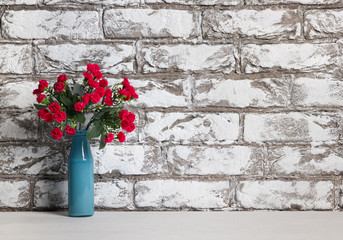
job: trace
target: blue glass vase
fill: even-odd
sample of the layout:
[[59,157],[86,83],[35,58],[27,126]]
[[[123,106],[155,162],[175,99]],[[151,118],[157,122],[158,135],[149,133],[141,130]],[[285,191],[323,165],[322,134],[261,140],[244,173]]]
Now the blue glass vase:
[[89,142],[86,136],[88,132],[87,130],[77,130],[75,135],[73,135],[72,140],[72,145],[71,150],[68,161],[68,210],[69,216],[74,217],[79,217],[92,216],[94,213],[94,165]]

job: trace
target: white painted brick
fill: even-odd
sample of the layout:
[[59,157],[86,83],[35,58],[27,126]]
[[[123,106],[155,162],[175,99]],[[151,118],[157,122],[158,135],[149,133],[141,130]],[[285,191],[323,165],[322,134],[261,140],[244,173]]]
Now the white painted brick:
[[181,38],[190,38],[200,36],[201,34],[199,23],[199,16],[194,12],[182,10],[160,9],[159,10],[147,9],[111,9],[104,12],[104,29],[106,37],[111,38],[156,38],[170,37]]
[[41,181],[37,181],[35,186],[34,193],[34,206],[38,208],[67,208],[68,206],[68,181],[64,180],[63,181],[43,180],[39,180]]
[[168,141],[186,143],[192,142],[217,143],[223,144],[230,143],[238,139],[239,127],[239,118],[238,114],[232,113],[221,113],[217,114],[203,113],[169,113],[151,112],[147,114],[147,123],[143,130],[143,134],[145,135],[145,140],[162,141]]
[[72,39],[98,39],[102,37],[102,30],[100,26],[98,12],[94,11],[58,11],[36,10],[22,10],[18,11],[6,11],[2,18],[2,34],[7,38],[32,39],[40,39],[56,37],[62,37]]
[[343,10],[311,10],[305,12],[304,29],[306,37],[310,39],[319,38],[336,37],[343,34]]
[[[141,0],[74,0],[71,2],[75,3],[88,5],[91,4],[112,5],[119,6],[136,6],[140,4],[141,2]],[[49,5],[54,5],[58,4],[61,5],[66,5],[70,4],[70,1],[68,0],[44,0],[44,4]]]
[[343,148],[335,146],[333,148],[329,148],[320,146],[312,146],[297,147],[285,146],[283,147],[270,147],[268,150],[268,170],[270,174],[282,175],[283,174],[299,174],[312,175],[319,174],[317,175],[330,174],[335,174],[337,175],[343,173]]
[[37,88],[38,84],[33,82],[26,81],[23,81],[19,82],[13,82],[4,84],[0,89],[0,93],[1,99],[0,104],[0,108],[17,108],[21,109],[26,108],[32,108],[34,103],[36,103],[36,99],[35,95],[32,94],[33,89]]
[[9,146],[0,146],[0,151],[1,155],[0,160],[0,172],[3,174],[15,174],[19,173],[26,174],[58,174],[61,165],[63,161],[63,157],[61,149],[53,149],[48,146],[31,146],[24,145],[20,146],[14,145]]
[[123,175],[135,175],[148,174],[163,173],[166,167],[161,155],[161,151],[160,147],[156,146],[142,145],[108,145],[102,150],[98,150],[98,145],[94,145],[92,149],[93,156],[95,163],[95,169],[96,173],[102,174],[111,173],[119,173]]
[[230,45],[207,45],[203,44],[199,45],[187,45],[179,44],[177,45],[143,46],[142,51],[141,64],[143,72],[147,73],[169,71],[205,71],[229,73],[235,70],[234,46]]
[[301,27],[300,23],[302,19],[297,11],[289,10],[273,10],[269,9],[263,10],[252,10],[220,11],[216,10],[209,10],[204,13],[203,27],[205,36],[210,38],[213,37],[219,38],[231,36],[238,34],[244,36],[266,39],[281,38],[294,39],[300,36]]
[[303,210],[318,209],[318,210],[325,209],[333,209],[333,183],[329,181],[312,182],[304,181],[299,181],[295,182],[274,180],[272,181],[243,181],[238,188],[236,196],[237,196],[237,200],[240,206],[245,208],[266,209],[299,209]]
[[43,45],[38,45],[38,53],[36,54],[37,68],[37,72],[56,72],[60,73],[60,71],[86,71],[86,64],[90,62],[93,63],[98,63],[101,67],[103,73],[132,73],[134,70],[135,49],[133,44],[121,44],[111,44],[107,45],[103,44],[81,44]]
[[301,106],[343,106],[343,82],[339,79],[328,77],[322,79],[318,78],[305,77],[295,78],[294,82],[292,102],[294,105]]
[[28,113],[2,113],[0,116],[0,140],[22,140],[37,139],[38,135],[38,118],[35,113],[26,112]]
[[243,4],[243,0],[199,0],[195,1],[183,0],[145,0],[145,3],[164,3],[173,4],[171,3],[186,5],[219,5],[232,6],[240,4]]
[[306,4],[315,5],[340,3],[340,0],[247,0],[247,4],[259,5],[276,4],[293,4],[291,3],[298,4]]
[[162,180],[148,180],[146,181],[140,181],[135,184],[135,190],[136,194],[135,198],[135,202],[138,207],[168,208],[176,208],[189,207],[202,209],[211,208],[224,208],[229,206],[229,181],[210,182],[190,181]]
[[95,185],[95,195],[94,197],[95,207],[116,208],[123,208],[127,207],[132,208],[133,202],[132,204],[133,195],[132,197],[133,184],[125,181],[120,180],[116,181],[112,180],[113,181],[101,182],[97,182]]
[[337,128],[338,116],[334,114],[322,114],[314,115],[316,114],[297,113],[293,112],[288,114],[248,114],[245,118],[244,139],[249,142],[274,141],[311,141],[315,142],[326,141],[333,141],[338,140],[339,132]]
[[329,71],[333,67],[338,66],[341,59],[337,44],[314,44],[307,43],[303,44],[271,44],[261,45],[249,44],[243,47],[242,52],[242,58],[243,68],[246,73],[263,72],[275,70],[299,70],[305,72],[316,70]]
[[193,97],[195,104],[202,107],[209,106],[238,107],[244,108],[245,107],[259,107],[282,106],[288,106],[290,102],[292,90],[292,79],[285,77],[277,79],[277,78],[253,80],[246,79],[238,80],[219,78],[208,78],[204,77],[195,80],[195,93]]
[[248,174],[253,175],[262,175],[262,161],[264,158],[264,154],[263,149],[254,147],[242,146],[218,147],[188,146],[175,146],[168,149],[168,165],[172,172],[181,175],[213,175],[217,174],[234,175],[244,175]]
[[33,67],[32,51],[32,47],[30,45],[10,44],[0,44],[0,73],[26,74],[28,74],[32,73]]
[[42,2],[42,0],[0,0],[0,5],[35,5]]
[[29,205],[30,198],[29,187],[29,182],[27,181],[11,180],[0,180],[0,207],[11,207],[16,208],[21,207],[25,207]]

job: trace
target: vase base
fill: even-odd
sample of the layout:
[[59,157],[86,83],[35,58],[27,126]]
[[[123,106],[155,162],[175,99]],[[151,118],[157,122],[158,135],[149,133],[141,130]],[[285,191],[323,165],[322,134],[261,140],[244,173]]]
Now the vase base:
[[94,213],[69,213],[67,214],[71,217],[90,217],[94,215]]

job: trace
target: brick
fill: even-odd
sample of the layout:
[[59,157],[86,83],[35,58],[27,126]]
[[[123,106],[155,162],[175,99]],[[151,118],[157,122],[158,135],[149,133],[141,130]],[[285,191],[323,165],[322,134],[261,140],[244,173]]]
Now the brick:
[[317,78],[305,77],[295,78],[293,89],[292,103],[297,106],[314,106],[312,107],[321,106],[343,106],[343,82],[339,79],[334,78],[330,77]]
[[229,206],[229,182],[227,181],[210,182],[190,181],[164,180],[148,180],[146,181],[140,181],[135,184],[135,204],[139,207],[149,207],[161,209],[162,208],[182,208],[187,207],[203,209],[212,208],[224,208]]
[[145,0],[145,3],[164,3],[173,4],[171,3],[186,5],[219,5],[232,6],[236,5],[243,4],[243,0],[199,0],[195,1],[183,0]]
[[34,95],[32,93],[33,89],[37,88],[38,84],[28,81],[21,81],[19,82],[15,82],[5,83],[0,89],[0,97],[1,99],[0,104],[0,108],[16,108],[21,109],[28,108],[32,108],[34,103],[36,103],[36,99]]
[[122,175],[134,175],[151,174],[162,173],[165,171],[166,165],[161,155],[161,150],[158,146],[140,145],[107,145],[105,149],[102,150],[98,150],[98,145],[94,145],[92,149],[93,156],[95,163],[95,172],[99,174],[114,173],[118,173]]
[[6,11],[2,18],[2,30],[3,36],[7,38],[24,39],[42,39],[55,37],[74,39],[98,39],[102,37],[102,29],[100,28],[98,11],[57,11],[35,10],[22,10],[20,11]]
[[34,206],[37,208],[67,208],[68,206],[68,181],[64,180],[60,181],[46,180],[39,180],[41,181],[37,181],[35,186],[34,193]]
[[29,204],[30,199],[29,186],[29,182],[27,181],[13,180],[0,180],[0,208],[8,208],[6,207],[16,208],[27,207]]
[[152,140],[153,141],[166,141],[186,143],[192,142],[203,143],[218,143],[223,144],[230,143],[238,139],[239,127],[239,118],[238,114],[230,113],[221,113],[217,114],[203,113],[169,113],[151,112],[147,114],[147,121],[144,127],[143,132],[146,141]]
[[[90,4],[106,5],[125,6],[136,6],[140,4],[141,2],[141,0],[100,0],[102,1],[96,0],[74,0],[72,1],[73,3],[89,5]],[[68,0],[44,0],[44,4],[49,5],[54,5],[59,4],[66,5],[70,4],[70,1]]]
[[341,58],[337,44],[314,44],[307,43],[303,44],[269,44],[261,45],[249,44],[243,47],[242,52],[242,60],[243,68],[246,73],[264,72],[286,70],[298,70],[303,72],[307,72],[315,70],[328,71],[332,70],[333,67],[336,67]]
[[144,73],[162,72],[189,71],[200,71],[221,72],[228,73],[233,72],[235,68],[234,47],[231,45],[207,45],[203,44],[197,45],[187,45],[179,44],[177,45],[144,46],[141,51],[141,62],[140,64]]
[[193,97],[195,104],[202,107],[211,106],[236,107],[260,107],[283,106],[288,106],[290,102],[292,90],[292,79],[287,77],[279,78],[271,78],[251,80],[247,79],[236,80],[217,77],[215,78],[209,78],[203,77],[195,80],[195,93]]
[[342,147],[333,146],[332,148],[325,147],[319,146],[294,146],[296,147],[288,146],[278,147],[269,147],[268,152],[267,167],[269,174],[283,175],[292,174],[315,175],[324,175],[333,174],[338,175],[343,172],[343,151]]
[[116,208],[132,208],[133,202],[132,204],[133,195],[132,197],[133,184],[125,181],[120,180],[116,181],[112,180],[107,182],[97,182],[94,189],[95,193],[94,199],[95,203],[95,207]]
[[307,210],[313,209],[322,210],[333,209],[333,183],[329,181],[309,182],[311,181],[284,181],[274,180],[272,181],[242,181],[238,187],[236,196],[238,203],[241,207],[259,209],[284,210],[288,209]]
[[298,141],[334,141],[338,140],[339,134],[337,127],[339,119],[336,114],[326,113],[319,114],[297,113],[293,112],[288,114],[281,113],[277,114],[249,114],[245,116],[244,133],[244,139],[249,142],[274,141],[281,141],[285,142]]
[[104,44],[79,44],[43,45],[37,46],[37,52],[35,56],[37,64],[36,70],[40,73],[52,72],[59,73],[62,71],[86,71],[86,64],[90,62],[100,64],[103,73],[110,73],[114,74],[121,73],[132,73],[134,69],[135,49],[133,44],[112,44],[108,45]]
[[36,140],[38,136],[38,117],[36,117],[36,114],[29,112],[25,113],[2,113],[0,116],[0,140]]
[[[145,79],[129,79],[131,85],[135,88],[138,95],[139,95],[139,100],[130,102],[130,106],[149,108],[158,107],[168,108],[169,107],[187,107],[189,102],[191,98],[190,81],[187,79],[176,79],[166,80],[159,78],[150,78],[149,76],[149,80]],[[109,84],[116,84],[122,81],[122,79],[114,79],[108,78]]]
[[262,167],[262,161],[264,158],[264,150],[256,147],[242,146],[216,147],[190,146],[176,146],[168,148],[167,156],[169,169],[175,174],[184,175],[214,175],[218,174],[229,175],[262,175],[263,172]]
[[0,145],[0,173],[5,174],[19,174],[17,173],[26,174],[58,174],[61,166],[63,162],[63,157],[61,149],[56,148],[52,148],[48,146],[34,146],[30,145],[24,145],[20,146],[16,145],[6,146]]
[[246,0],[247,4],[255,5],[259,5],[278,4],[293,4],[291,3],[297,4],[301,4],[318,5],[331,4],[340,3],[340,0]]
[[0,0],[0,5],[6,5],[4,6],[9,5],[35,5],[39,3],[41,3],[42,0]]
[[105,36],[109,38],[163,38],[167,37],[184,38],[193,38],[201,35],[199,21],[200,23],[199,16],[194,12],[181,10],[159,9],[161,10],[143,9],[112,9],[110,10],[106,10],[104,14],[104,28]]
[[343,33],[343,15],[342,17],[343,11],[341,10],[311,10],[305,12],[304,24],[304,28],[305,36],[309,39],[335,37],[341,36]]
[[268,9],[259,11],[253,10],[223,11],[213,10],[204,11],[203,28],[205,37],[210,38],[214,38],[233,37],[233,35],[238,34],[244,37],[251,37],[265,39],[281,38],[290,39],[294,39],[300,36],[301,27],[300,23],[302,19],[297,11],[287,10],[275,10]]
[[30,45],[10,44],[0,44],[1,51],[0,52],[0,73],[24,74],[28,74],[32,73],[33,67],[32,51],[32,47]]

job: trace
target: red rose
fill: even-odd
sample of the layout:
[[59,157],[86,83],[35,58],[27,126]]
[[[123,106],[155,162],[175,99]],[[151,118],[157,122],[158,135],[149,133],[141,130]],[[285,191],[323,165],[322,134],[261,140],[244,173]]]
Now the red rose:
[[94,73],[93,71],[93,76],[97,79],[101,79],[103,76],[101,72],[99,71],[95,71]]
[[38,116],[42,119],[44,119],[44,116],[48,113],[50,112],[46,109],[40,109],[38,112]]
[[96,94],[97,93],[102,97],[103,97],[105,93],[105,89],[103,87],[99,87],[95,89]]
[[113,141],[114,137],[114,134],[112,133],[108,133],[107,137],[104,139],[105,144],[106,143],[109,143]]
[[93,69],[94,67],[93,71],[100,71],[100,68],[98,64],[93,64]]
[[125,79],[122,81],[123,86],[126,88],[127,88],[131,85],[130,84],[127,78],[123,78]]
[[94,103],[96,103],[100,101],[101,97],[98,93],[94,92],[95,93],[90,94],[91,101]]
[[76,104],[75,102],[74,108],[75,110],[81,112],[85,107],[85,103],[83,102],[77,102]]
[[94,67],[93,64],[89,63],[87,65],[87,71],[92,72],[94,71]]
[[130,122],[126,119],[125,119],[121,121],[121,125],[122,129],[126,130],[129,126]]
[[63,132],[58,128],[56,128],[52,130],[51,134],[54,139],[58,139],[62,138],[63,134]]
[[118,89],[118,93],[126,97],[122,100],[127,101],[131,98],[131,96],[130,92],[124,89],[120,89],[119,91]]
[[85,78],[89,80],[93,80],[93,76],[88,72],[84,72],[83,74]]
[[37,95],[43,93],[43,90],[39,89],[34,89],[33,92],[34,95]]
[[105,96],[111,98],[112,96],[112,90],[110,89],[106,89],[105,92]]
[[135,118],[135,114],[130,112],[129,112],[127,116],[126,117],[127,120],[131,122],[134,122]]
[[67,80],[67,76],[64,74],[60,75],[59,75],[57,79],[59,83],[60,82],[65,82]]
[[70,135],[75,135],[76,133],[76,132],[75,128],[73,128],[67,125],[65,128],[65,132]]
[[113,106],[113,100],[111,98],[105,97],[104,99],[104,103],[109,106]]
[[120,142],[124,142],[126,138],[124,133],[123,132],[119,132],[117,135],[117,137],[119,141]]
[[130,124],[129,122],[129,126],[125,129],[127,132],[131,132],[135,130],[135,124],[131,122]]
[[41,103],[42,101],[46,96],[47,95],[41,94],[36,98],[38,99],[36,99],[38,103]]
[[46,80],[42,79],[39,81],[39,87],[38,88],[42,91],[44,91],[45,88],[48,88],[48,82]]
[[105,79],[103,79],[99,81],[99,85],[104,88],[108,86],[108,81]]
[[55,113],[61,110],[59,109],[61,108],[57,102],[52,102],[54,103],[49,104],[49,110],[53,113]]
[[44,121],[48,123],[52,122],[54,120],[54,116],[49,112],[45,114],[43,118]]
[[58,82],[55,84],[55,88],[56,92],[62,92],[65,88],[65,84],[62,82]]
[[128,115],[128,111],[126,110],[122,110],[120,114],[119,112],[119,117],[121,120],[126,119],[127,115]]
[[90,94],[86,93],[83,97],[82,95],[82,99],[85,105],[87,105],[89,102],[90,98]]
[[133,86],[130,86],[127,88],[133,98],[134,97],[136,99],[138,99],[138,95],[137,95]]
[[65,120],[66,118],[66,113],[62,111],[59,111],[55,113],[54,116],[54,117],[57,122],[61,122]]
[[99,82],[98,82],[94,80],[88,80],[88,85],[93,88],[95,88],[99,87]]

